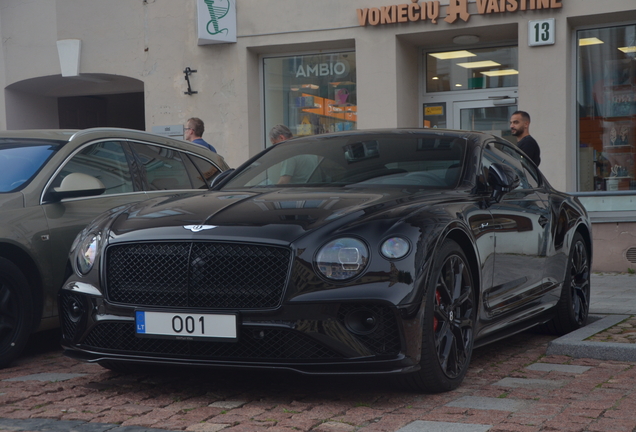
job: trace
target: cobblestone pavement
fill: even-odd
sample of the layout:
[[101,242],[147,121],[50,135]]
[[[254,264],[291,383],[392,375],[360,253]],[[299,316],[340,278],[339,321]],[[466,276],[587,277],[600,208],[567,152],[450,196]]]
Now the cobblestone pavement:
[[[211,432],[283,432],[290,431],[333,432],[484,432],[524,432],[547,431],[585,432],[636,431],[636,363],[633,349],[636,309],[636,276],[624,274],[593,274],[590,312],[604,318],[585,328],[559,339],[530,331],[476,350],[463,386],[454,391],[436,395],[417,394],[400,390],[381,378],[354,378],[350,377],[316,378],[271,372],[147,370],[142,374],[120,375],[95,365],[80,363],[63,356],[58,344],[59,334],[51,332],[34,335],[25,356],[11,368],[0,370],[0,431],[41,432],[47,431],[106,432],[190,431]],[[600,358],[629,358],[625,361],[593,359]],[[600,326],[607,319],[611,324]]]
[[628,319],[604,331],[597,333],[587,340],[598,342],[629,343],[636,344],[636,316],[630,316]]
[[278,373],[207,371],[150,370],[142,374],[123,375],[64,357],[54,341],[57,335],[45,334],[31,343],[29,352],[15,366],[0,371],[0,431],[85,431],[134,432],[163,430],[215,432],[261,431],[265,432],[306,431],[318,432],[435,431],[465,432],[602,431],[636,431],[636,363],[545,355],[547,345],[554,337],[528,332],[476,350],[465,383],[455,391],[435,395],[417,394],[400,390],[381,378],[315,378]]

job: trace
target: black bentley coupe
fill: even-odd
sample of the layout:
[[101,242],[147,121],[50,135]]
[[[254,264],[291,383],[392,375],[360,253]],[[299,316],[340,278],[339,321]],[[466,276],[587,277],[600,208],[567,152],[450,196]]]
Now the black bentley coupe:
[[264,150],[237,169],[221,174],[209,191],[179,193],[117,208],[101,215],[76,238],[69,258],[74,271],[61,290],[59,301],[66,355],[119,371],[146,364],[293,370],[305,374],[393,374],[397,381],[421,392],[440,392],[458,388],[466,374],[474,348],[535,326],[562,335],[585,325],[589,311],[592,246],[591,224],[584,208],[576,198],[552,188],[540,171],[517,147],[496,136],[475,132],[428,129],[394,129],[390,130],[352,131],[292,139]]

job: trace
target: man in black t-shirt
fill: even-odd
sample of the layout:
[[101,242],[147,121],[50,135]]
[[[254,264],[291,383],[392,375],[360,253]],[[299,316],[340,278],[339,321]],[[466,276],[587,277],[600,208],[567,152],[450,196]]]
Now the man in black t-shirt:
[[510,128],[513,136],[517,136],[517,145],[538,167],[541,161],[540,154],[540,149],[537,142],[529,133],[530,117],[528,113],[524,111],[515,111],[510,118]]

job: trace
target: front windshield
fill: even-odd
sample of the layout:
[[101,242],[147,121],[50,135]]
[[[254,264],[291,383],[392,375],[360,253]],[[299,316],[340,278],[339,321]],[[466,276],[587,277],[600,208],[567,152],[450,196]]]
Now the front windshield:
[[60,147],[59,143],[51,141],[23,139],[0,139],[0,193],[10,192],[18,189],[24,186],[31,180],[44,164]]
[[326,136],[296,139],[276,145],[241,171],[225,185],[222,189],[298,186],[308,187],[317,186],[359,186],[363,187],[392,186],[445,189],[457,186],[466,145],[465,139],[431,133],[425,134],[396,134]]

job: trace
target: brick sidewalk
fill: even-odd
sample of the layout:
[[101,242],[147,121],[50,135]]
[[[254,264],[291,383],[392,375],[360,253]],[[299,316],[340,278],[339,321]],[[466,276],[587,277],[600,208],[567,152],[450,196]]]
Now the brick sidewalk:
[[21,431],[67,430],[139,432],[148,429],[237,432],[241,431],[386,432],[448,431],[452,432],[617,431],[634,431],[636,427],[636,363],[572,358],[564,356],[545,356],[547,344],[554,338],[532,333],[524,333],[475,351],[466,380],[456,391],[435,395],[414,394],[396,389],[379,378],[315,378],[276,373],[209,371],[176,374],[174,370],[150,372],[144,375],[119,375],[96,366],[80,363],[65,357],[56,349],[23,358],[15,367],[0,370],[0,430]]

